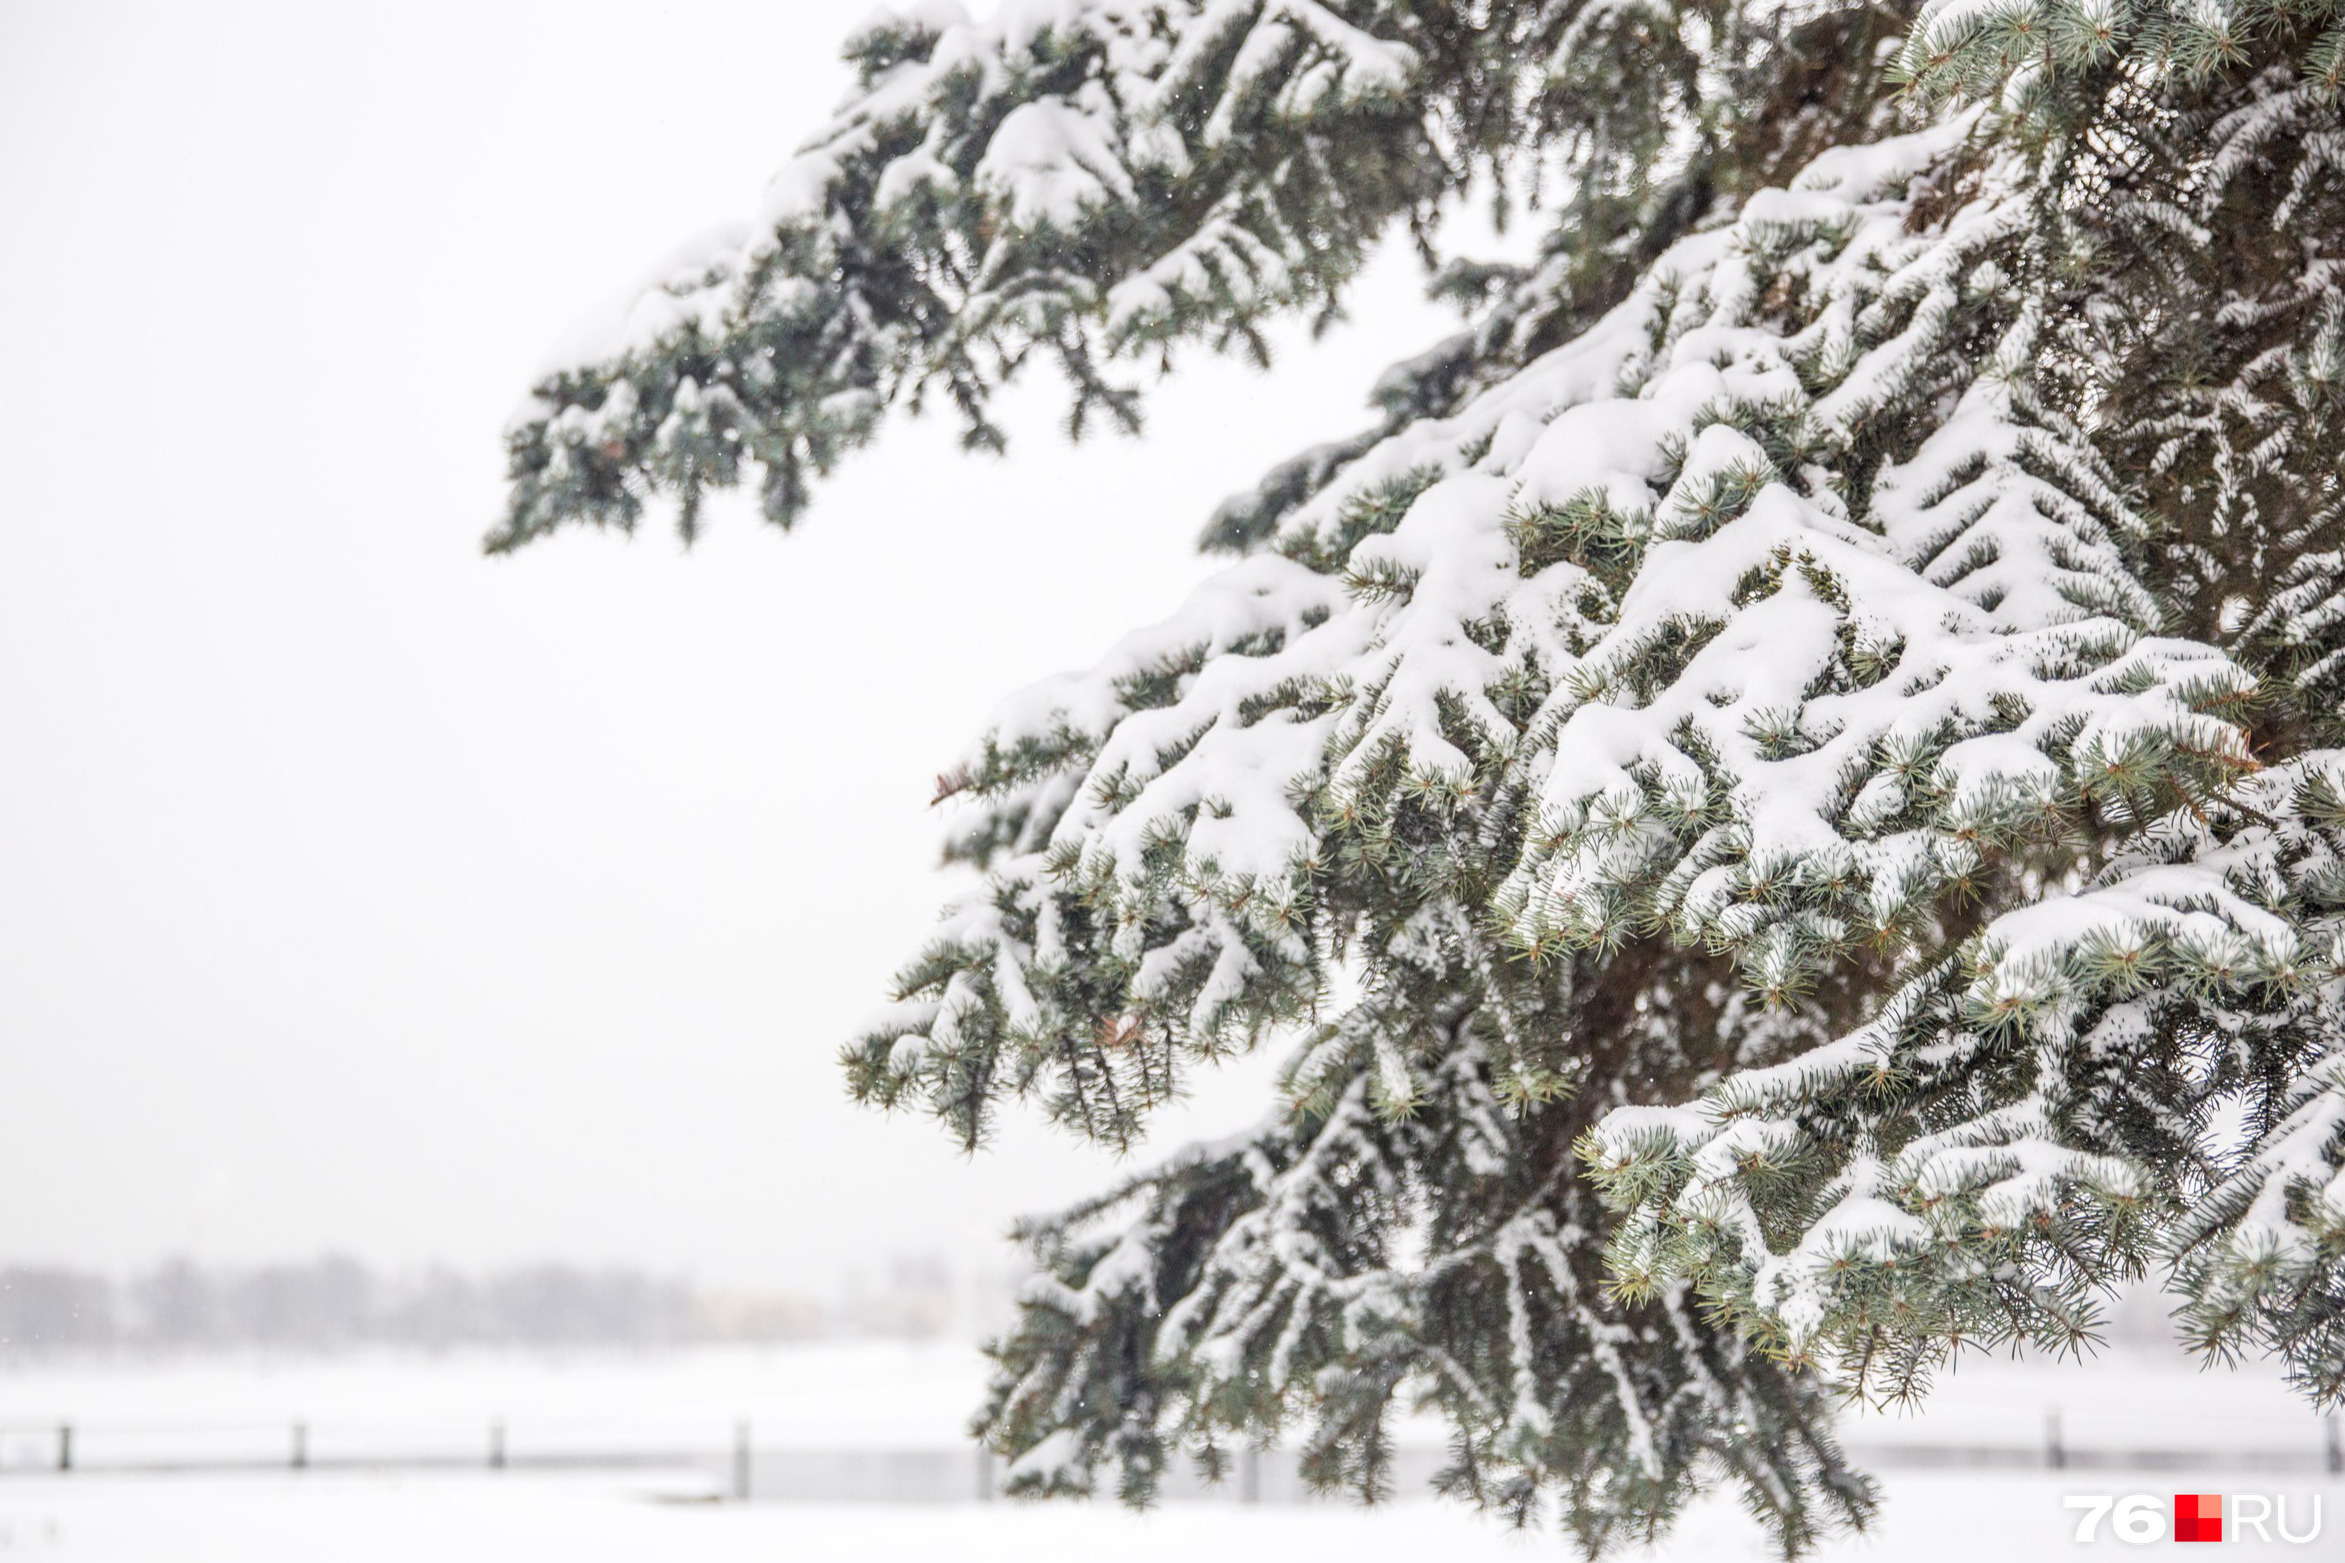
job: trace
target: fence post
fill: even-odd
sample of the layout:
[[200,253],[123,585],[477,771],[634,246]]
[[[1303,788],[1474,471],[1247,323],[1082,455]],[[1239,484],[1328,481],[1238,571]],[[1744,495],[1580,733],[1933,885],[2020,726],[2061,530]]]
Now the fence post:
[[57,1431],[57,1470],[61,1473],[70,1472],[73,1468],[73,1427],[69,1424],[61,1424]]
[[976,1496],[981,1501],[991,1501],[996,1495],[996,1483],[993,1452],[989,1446],[981,1442],[976,1445]]
[[489,1467],[493,1470],[503,1470],[507,1464],[506,1435],[505,1423],[500,1419],[492,1421],[489,1431],[488,1456]]
[[308,1426],[306,1422],[297,1421],[291,1425],[291,1468],[297,1471],[306,1469],[309,1463]]
[[2060,1412],[2055,1408],[2047,1411],[2045,1427],[2045,1456],[2047,1466],[2052,1469],[2064,1469],[2067,1463],[2066,1452],[2063,1445]]
[[752,1438],[750,1422],[742,1421],[735,1425],[733,1451],[733,1496],[736,1501],[747,1502],[751,1497]]
[[1260,1449],[1250,1444],[1241,1451],[1239,1473],[1239,1502],[1247,1504],[1259,1504],[1262,1498],[1262,1454]]
[[2333,1411],[2324,1418],[2326,1457],[2326,1470],[2331,1475],[2345,1475],[2345,1441],[2341,1441],[2339,1419]]

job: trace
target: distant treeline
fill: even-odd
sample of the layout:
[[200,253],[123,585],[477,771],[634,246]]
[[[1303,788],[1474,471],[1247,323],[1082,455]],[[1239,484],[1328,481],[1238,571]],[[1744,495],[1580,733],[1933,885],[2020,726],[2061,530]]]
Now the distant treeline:
[[860,1303],[846,1319],[801,1296],[704,1293],[684,1281],[626,1268],[540,1264],[469,1274],[442,1268],[389,1274],[340,1256],[302,1263],[227,1268],[172,1260],[127,1279],[54,1267],[0,1266],[0,1354],[26,1355],[116,1349],[208,1350],[261,1347],[327,1350],[374,1344],[435,1349],[469,1345],[660,1346],[715,1340],[786,1340],[843,1328],[853,1333],[930,1334],[945,1323],[946,1300],[901,1291]]

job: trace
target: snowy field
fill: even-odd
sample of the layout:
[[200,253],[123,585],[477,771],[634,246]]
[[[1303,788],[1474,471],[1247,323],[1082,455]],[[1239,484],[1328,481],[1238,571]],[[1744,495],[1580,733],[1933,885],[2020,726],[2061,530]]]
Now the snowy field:
[[[556,1359],[507,1354],[56,1364],[0,1371],[0,1557],[260,1563],[495,1558],[591,1563],[622,1559],[1029,1558],[1095,1553],[1125,1562],[1322,1547],[1356,1560],[1442,1555],[1447,1560],[1559,1555],[1555,1537],[1526,1540],[1448,1505],[1410,1499],[1367,1514],[1342,1501],[1293,1502],[1273,1459],[1259,1484],[1265,1503],[1173,1501],[1145,1517],[1091,1506],[975,1502],[977,1464],[960,1431],[983,1377],[977,1358],[962,1347],[869,1344]],[[1946,1383],[1926,1415],[1854,1418],[1846,1435],[1881,1468],[1889,1499],[1881,1525],[1825,1555],[1933,1563],[1994,1549],[2001,1560],[2076,1555],[2069,1493],[2287,1492],[2299,1517],[2323,1493],[2330,1533],[2309,1548],[2272,1546],[2275,1555],[2345,1556],[2345,1488],[2324,1475],[2328,1430],[2267,1375],[2200,1374],[2186,1364],[2119,1354],[2079,1367],[1972,1362]],[[1651,1558],[1685,1563],[1765,1557],[1763,1539],[1730,1499],[1702,1505]],[[734,1428],[754,1429],[756,1489],[767,1502],[723,1504]],[[243,1473],[150,1474],[128,1468],[176,1461],[246,1461]],[[875,1471],[927,1501],[862,1502]],[[75,1472],[55,1474],[56,1426],[73,1424]],[[548,1462],[624,1454],[633,1468],[556,1470]],[[312,1469],[285,1470],[293,1424],[303,1423]],[[502,1426],[512,1467],[485,1470],[491,1426]],[[2042,1469],[2052,1414],[2070,1465]]]
[[[101,1563],[427,1563],[734,1563],[842,1559],[1033,1560],[1085,1556],[1125,1563],[1235,1563],[1278,1556],[1335,1556],[1352,1563],[1438,1558],[1444,1563],[1567,1557],[1554,1535],[1519,1536],[1459,1510],[1418,1501],[1381,1508],[1178,1505],[1137,1517],[1103,1506],[997,1504],[918,1508],[818,1505],[681,1505],[614,1481],[511,1476],[410,1479],[356,1476],[130,1479],[108,1483],[25,1477],[0,1489],[0,1555]],[[1973,1563],[1990,1549],[1998,1563],[2079,1556],[2063,1494],[2093,1487],[2046,1474],[1981,1479],[1909,1474],[1891,1479],[1886,1516],[1871,1534],[1827,1547],[1825,1559],[1918,1563]],[[1654,1563],[1740,1563],[1768,1556],[1754,1529],[1730,1502],[1711,1501],[1692,1514],[1664,1546],[1637,1555]],[[2335,1556],[2320,1549],[2274,1546],[2272,1555]],[[2324,1489],[2331,1527],[2345,1488]],[[2103,1539],[2121,1557],[2137,1551]]]
[[[1136,1563],[1328,1555],[1354,1563],[1435,1558],[1454,1563],[1568,1556],[1554,1535],[1517,1535],[1461,1510],[1425,1502],[1403,1502],[1368,1512],[1350,1506],[1175,1505],[1141,1516],[1100,1505],[973,1504],[923,1507],[692,1504],[624,1480],[519,1476],[312,1476],[74,1479],[19,1477],[0,1487],[0,1555],[104,1563],[663,1563],[954,1558],[973,1563],[1089,1556]],[[1990,1552],[1998,1563],[2067,1558],[2101,1549],[2078,1546],[2063,1496],[2073,1492],[2167,1491],[2159,1481],[2107,1482],[2042,1473],[1970,1477],[1908,1473],[1890,1477],[1885,1515],[1870,1534],[1827,1546],[1823,1559],[1914,1563],[1972,1563]],[[1652,1563],[1753,1563],[1769,1554],[1751,1523],[1727,1500],[1703,1503],[1662,1546],[1635,1555]],[[2256,1489],[2289,1492],[2296,1514],[2315,1491],[2323,1495],[2327,1530],[2305,1548],[2246,1541],[2240,1552],[2332,1558],[2345,1486],[2295,1482]],[[2101,1545],[2122,1557],[2138,1553],[2104,1536]]]

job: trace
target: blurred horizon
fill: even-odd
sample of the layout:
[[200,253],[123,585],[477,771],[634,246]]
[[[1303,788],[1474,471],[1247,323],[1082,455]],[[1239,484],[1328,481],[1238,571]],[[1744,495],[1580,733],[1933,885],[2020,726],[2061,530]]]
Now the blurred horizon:
[[541,1261],[469,1271],[440,1263],[383,1270],[342,1254],[248,1266],[207,1265],[175,1255],[121,1274],[56,1266],[0,1265],[0,1366],[62,1359],[233,1354],[253,1350],[331,1355],[360,1348],[388,1348],[434,1354],[467,1347],[660,1349],[715,1344],[766,1345],[852,1339],[973,1341],[1007,1324],[1020,1277],[1010,1265],[964,1270],[929,1252],[768,1288],[709,1287],[686,1273]]

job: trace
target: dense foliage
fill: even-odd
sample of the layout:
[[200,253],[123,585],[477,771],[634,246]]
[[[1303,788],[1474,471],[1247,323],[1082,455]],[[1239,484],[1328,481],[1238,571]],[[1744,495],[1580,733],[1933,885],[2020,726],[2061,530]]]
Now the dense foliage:
[[[1396,1414],[1434,1409],[1455,1431],[1444,1487],[1528,1520],[1550,1503],[1587,1551],[1656,1532],[1708,1474],[1725,1473],[1791,1552],[1873,1503],[1830,1439],[1832,1393],[1911,1394],[1963,1343],[2083,1346],[2110,1283],[2156,1273],[2208,1351],[2276,1354],[2316,1400],[2345,1396],[2345,1046],[2337,1026],[2345,886],[2345,415],[2345,16],[2328,0],[1743,5],[1655,0],[1063,0],[977,22],[933,4],[876,23],[851,44],[863,91],[778,179],[761,218],[652,291],[601,356],[548,380],[512,434],[513,508],[493,547],[671,502],[690,536],[706,491],[756,481],[780,523],[894,400],[946,396],[984,446],[991,390],[1038,354],[1073,386],[1072,423],[1138,417],[1130,373],[1191,343],[1256,351],[1271,315],[1332,309],[1373,241],[1405,225],[1471,322],[1384,378],[1373,427],[1287,464],[1213,517],[1204,542],[1241,556],[1169,618],[1012,702],[947,785],[971,805],[951,850],[985,872],[846,1059],[860,1097],[932,1111],[971,1146],[1009,1099],[1119,1146],[1201,1066],[1265,1044],[1291,1053],[1259,1130],[1189,1151],[1023,1233],[1040,1263],[981,1425],[1025,1490],[1150,1492],[1168,1457],[1283,1435],[1322,1481],[1383,1490]],[[1501,267],[1443,253],[1443,212],[1490,191],[1546,226],[1535,264]]]

